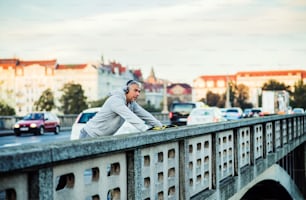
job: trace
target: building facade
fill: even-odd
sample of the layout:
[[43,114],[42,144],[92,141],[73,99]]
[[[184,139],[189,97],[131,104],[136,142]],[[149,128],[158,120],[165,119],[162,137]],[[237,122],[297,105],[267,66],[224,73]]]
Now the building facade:
[[[56,60],[47,60],[41,61],[37,60],[33,61],[24,61],[17,59],[0,59],[0,100],[4,101],[11,107],[15,108],[16,115],[22,116],[29,112],[34,111],[34,102],[38,100],[41,95],[46,89],[50,88],[54,95],[56,105],[59,106],[59,99],[62,95],[61,89],[65,83],[81,84],[88,101],[94,101],[106,97],[110,91],[117,89],[124,86],[128,80],[134,79],[139,80],[143,78],[140,70],[129,70],[119,63],[111,62],[107,65],[101,63],[79,64],[72,64],[68,65],[58,64]],[[61,114],[60,110],[55,112]]]
[[256,108],[259,105],[258,98],[261,93],[261,89],[265,83],[272,79],[284,84],[290,86],[293,91],[294,85],[300,80],[306,81],[306,70],[285,70],[283,71],[249,71],[239,72],[233,75],[229,75],[201,76],[197,78],[193,81],[193,100],[197,101],[201,99],[206,97],[207,92],[210,91],[214,93],[223,94],[226,92],[228,82],[232,82],[237,85],[242,84],[246,85],[249,89],[249,100]]
[[149,75],[145,80],[144,85],[145,95],[146,93],[146,99],[145,97],[146,104],[154,106],[157,109],[161,109],[164,99],[164,80],[162,80],[158,79],[155,75],[154,69],[152,68]]

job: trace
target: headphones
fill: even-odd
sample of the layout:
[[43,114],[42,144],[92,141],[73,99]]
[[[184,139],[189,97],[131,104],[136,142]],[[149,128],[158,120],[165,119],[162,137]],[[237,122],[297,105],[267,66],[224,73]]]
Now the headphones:
[[129,91],[129,87],[134,84],[136,84],[140,86],[140,83],[134,80],[129,80],[126,84],[126,85],[123,90],[125,90],[123,91],[127,94]]

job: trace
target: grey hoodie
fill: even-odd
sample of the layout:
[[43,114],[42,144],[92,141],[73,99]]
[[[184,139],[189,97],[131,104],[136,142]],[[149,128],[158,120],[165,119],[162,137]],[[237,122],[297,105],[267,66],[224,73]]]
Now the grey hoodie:
[[87,133],[92,137],[112,135],[121,127],[125,120],[131,124],[136,128],[141,131],[145,131],[151,127],[160,127],[162,126],[161,122],[157,120],[154,116],[140,106],[134,101],[127,105],[126,104],[126,98],[124,90],[119,90],[111,93],[109,98],[105,102],[99,111],[92,119],[88,121],[84,128]]

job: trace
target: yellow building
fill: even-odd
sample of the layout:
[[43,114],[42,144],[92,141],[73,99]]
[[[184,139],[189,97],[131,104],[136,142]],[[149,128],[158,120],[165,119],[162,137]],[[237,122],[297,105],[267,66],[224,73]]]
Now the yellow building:
[[207,92],[210,91],[214,93],[223,94],[226,92],[227,81],[231,81],[237,85],[242,84],[246,85],[249,89],[249,97],[250,95],[249,101],[256,107],[258,107],[258,97],[261,93],[261,89],[264,83],[265,83],[272,79],[290,86],[292,90],[294,85],[297,81],[302,80],[306,82],[306,70],[285,70],[283,71],[249,71],[239,72],[233,75],[222,75],[208,76],[204,75],[197,78],[193,82],[193,100],[196,101],[206,97]]

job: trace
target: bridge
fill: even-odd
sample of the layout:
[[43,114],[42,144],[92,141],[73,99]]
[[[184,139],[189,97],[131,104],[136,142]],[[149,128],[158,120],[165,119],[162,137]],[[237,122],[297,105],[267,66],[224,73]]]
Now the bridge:
[[58,200],[79,199],[83,200],[114,199],[153,200],[158,199],[181,200],[190,199],[222,199],[305,199],[306,190],[305,186],[306,134],[306,115],[278,115],[212,124],[178,127],[168,129],[160,131],[152,131],[107,137],[85,139],[76,141],[56,142],[48,144],[34,144],[2,149],[0,153],[0,191],[5,198],[10,200],[17,199],[43,200],[50,199]]

